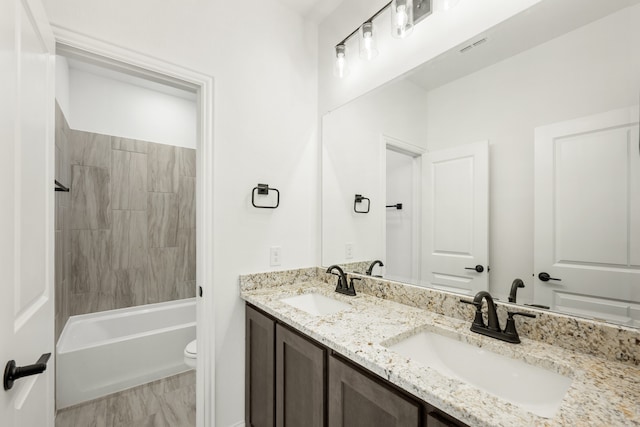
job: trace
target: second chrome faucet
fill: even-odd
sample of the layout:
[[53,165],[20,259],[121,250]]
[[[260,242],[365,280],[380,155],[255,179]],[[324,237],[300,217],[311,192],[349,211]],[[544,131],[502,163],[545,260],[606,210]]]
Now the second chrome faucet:
[[[507,342],[512,343],[519,343],[521,342],[515,326],[514,316],[518,315],[528,317],[535,318],[536,316],[532,314],[521,312],[508,312],[507,322],[504,330],[501,329],[494,301],[489,292],[483,291],[479,291],[475,296],[473,301],[460,300],[460,302],[474,305],[476,308],[475,316],[471,327],[471,331]],[[483,300],[487,301],[487,324],[485,324],[483,316],[482,307]]]

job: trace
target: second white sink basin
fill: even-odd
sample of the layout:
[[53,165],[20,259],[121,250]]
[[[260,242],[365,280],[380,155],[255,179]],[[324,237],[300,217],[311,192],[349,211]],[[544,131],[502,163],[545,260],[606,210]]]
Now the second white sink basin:
[[330,298],[320,294],[309,293],[281,299],[281,301],[308,313],[317,316],[334,314],[351,308],[349,304]]
[[421,332],[388,347],[388,348],[440,372],[442,374],[465,382],[542,417],[552,418],[557,411],[573,379],[554,372],[494,353],[479,347],[431,332]]

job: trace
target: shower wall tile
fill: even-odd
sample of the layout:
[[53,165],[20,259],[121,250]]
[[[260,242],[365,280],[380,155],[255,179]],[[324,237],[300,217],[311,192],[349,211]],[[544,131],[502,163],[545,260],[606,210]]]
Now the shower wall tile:
[[64,279],[64,254],[63,247],[64,239],[63,241],[62,231],[55,231],[54,236],[54,282],[57,286],[59,284],[61,285]]
[[178,151],[177,147],[160,144],[149,144],[147,157],[148,165],[148,190],[154,192],[170,192],[174,193],[178,191],[178,180],[179,174]]
[[[56,253],[63,253],[62,260],[56,259],[56,298],[63,301],[56,308],[56,332],[60,331],[69,316],[73,315],[166,301],[195,296],[195,253],[196,249],[195,214],[195,150],[164,145],[124,138],[90,134],[86,132],[68,130],[66,138],[67,160],[62,152],[65,141],[56,141],[56,175],[63,176],[66,170],[72,193],[57,193],[56,202]],[[65,133],[57,128],[57,134],[61,139]]]
[[63,244],[64,240],[62,235],[63,231],[56,231],[54,235],[54,266],[55,306],[55,332],[56,340],[59,335],[62,327],[62,323],[63,313],[62,308],[64,280],[64,261]]
[[72,172],[71,199],[71,229],[109,229],[111,224],[110,191],[110,181],[109,170],[97,167],[91,167],[76,165],[72,165]]
[[115,270],[131,268],[141,268],[146,266],[146,256],[148,249],[147,214],[143,211],[133,211],[113,210],[113,232],[111,244],[112,268]]
[[71,316],[110,310],[117,308],[114,299],[114,295],[110,293],[91,292],[89,293],[71,294],[69,298],[69,315]]
[[149,278],[147,292],[148,303],[153,303],[171,300],[178,299],[177,285],[176,280],[178,255],[179,249],[177,248],[150,248],[149,253],[149,261],[148,266]]
[[108,293],[113,290],[113,278],[111,266],[111,230],[71,230],[71,291],[76,294],[79,293],[98,293],[96,292]]
[[54,176],[55,180],[61,182],[60,177],[61,179],[62,169],[62,151],[60,147],[56,144],[55,149],[55,165]]
[[190,281],[196,279],[196,229],[195,228],[183,229],[178,229],[178,246],[179,250],[178,261],[178,267],[176,280],[181,281]]
[[[55,278],[54,282],[55,288],[55,340],[59,337],[68,317],[67,301],[69,292],[70,274],[70,203],[70,193],[64,192],[55,192],[55,235],[54,246]],[[55,108],[55,137],[54,141],[55,155],[55,180],[70,188],[71,175],[69,159],[68,124],[57,102]]]
[[133,268],[114,271],[115,281],[115,304],[117,308],[121,308],[146,304],[147,300],[147,265],[141,268]]
[[61,193],[56,192],[54,202],[54,219],[55,231],[62,231],[64,223],[64,219],[62,210],[63,208],[61,198],[57,195]]
[[196,150],[187,148],[181,148],[178,148],[179,152],[180,165],[179,174],[182,176],[196,177]]
[[63,235],[62,233],[63,241],[63,251],[65,255],[63,270],[64,277],[70,284],[71,274],[71,212],[71,208],[63,207]]
[[178,213],[179,215],[178,195],[173,193],[148,193],[148,204],[147,208],[149,241],[149,246],[153,248],[173,247],[177,247]]
[[112,209],[120,209],[145,210],[147,203],[147,163],[146,154],[136,153],[117,150],[113,150],[112,155],[111,177],[112,199]]
[[192,298],[196,296],[196,280],[181,282],[178,285],[178,291],[179,299]]
[[119,150],[132,152],[143,153],[147,154],[147,145],[152,143],[148,143],[145,141],[131,139],[112,136],[111,139],[111,148],[114,150]]
[[70,161],[72,165],[95,166],[93,167],[110,168],[111,146],[111,140],[109,136],[74,130],[69,130],[69,136],[68,140],[70,144]]
[[179,180],[179,190],[178,194],[179,198],[179,215],[178,228],[195,228],[196,224],[196,198],[195,194],[196,182],[196,178],[181,176]]

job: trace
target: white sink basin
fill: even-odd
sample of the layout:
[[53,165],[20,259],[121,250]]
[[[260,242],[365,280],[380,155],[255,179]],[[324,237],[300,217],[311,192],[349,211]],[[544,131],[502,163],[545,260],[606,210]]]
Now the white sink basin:
[[351,308],[349,304],[330,298],[320,294],[310,293],[282,299],[280,301],[290,305],[308,313],[309,314],[318,316],[334,314]]
[[442,374],[465,382],[542,417],[552,418],[558,409],[573,379],[554,372],[494,353],[482,348],[431,332],[421,332],[395,344],[387,347],[390,349],[438,371]]

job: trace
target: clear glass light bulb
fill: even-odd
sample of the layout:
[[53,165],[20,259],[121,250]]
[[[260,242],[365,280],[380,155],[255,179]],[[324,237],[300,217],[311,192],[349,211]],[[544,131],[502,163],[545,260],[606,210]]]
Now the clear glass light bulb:
[[338,73],[338,77],[342,78],[345,74],[346,63],[345,59],[344,54],[339,54],[336,61],[336,66]]
[[408,16],[406,12],[406,5],[399,5],[396,10],[396,25],[401,28],[404,28],[406,25],[408,20]]
[[346,47],[342,44],[336,46],[336,58],[334,66],[334,75],[339,78],[345,77],[349,72],[348,63],[346,57]]
[[360,57],[365,60],[370,60],[377,56],[378,51],[377,51],[374,37],[373,32],[373,26],[371,22],[365,22],[360,29]]
[[392,35],[397,38],[404,38],[409,35],[412,31],[414,23],[413,20],[413,0],[392,0],[391,7],[392,31]]

